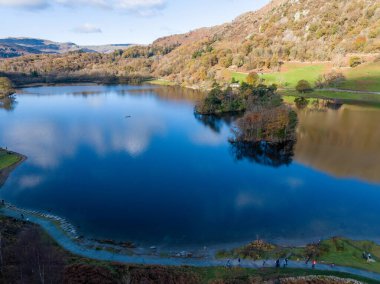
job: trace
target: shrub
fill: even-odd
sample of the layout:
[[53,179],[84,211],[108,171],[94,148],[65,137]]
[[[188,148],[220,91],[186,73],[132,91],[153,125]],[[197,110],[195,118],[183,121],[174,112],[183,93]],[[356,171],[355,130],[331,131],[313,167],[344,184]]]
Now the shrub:
[[304,80],[300,80],[297,85],[296,88],[296,90],[300,93],[305,93],[313,91],[313,88],[312,88],[310,83],[308,81]]
[[349,61],[350,68],[351,67],[353,68],[358,66],[363,63],[362,59],[360,57],[354,56],[355,57],[351,57]]
[[319,77],[316,82],[315,84],[317,88],[334,87],[336,87],[341,83],[346,80],[345,76],[341,73],[334,71],[327,73],[320,76]]
[[356,38],[355,43],[354,42],[356,49],[360,49],[364,47],[366,45],[367,41],[366,37],[362,36],[358,36],[360,37]]
[[251,72],[251,74],[250,72],[246,78],[246,82],[251,85],[254,86],[258,85],[259,81],[260,83],[260,78],[258,74],[255,72]]

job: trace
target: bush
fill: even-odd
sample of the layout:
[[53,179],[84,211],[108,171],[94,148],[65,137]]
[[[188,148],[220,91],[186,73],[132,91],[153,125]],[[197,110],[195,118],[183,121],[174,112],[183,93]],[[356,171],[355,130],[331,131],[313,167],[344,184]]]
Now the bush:
[[361,58],[356,56],[352,57],[351,57],[349,61],[350,68],[351,67],[353,68],[358,66],[362,64],[363,62]]
[[333,87],[337,87],[338,85],[346,80],[345,76],[341,73],[334,71],[332,71],[332,72],[321,75],[317,80],[315,84],[317,88]]
[[297,85],[296,88],[296,90],[300,93],[305,93],[313,91],[313,88],[312,88],[310,83],[308,81],[304,80],[300,80]]
[[251,74],[250,72],[246,78],[246,82],[250,85],[254,86],[258,85],[259,81],[260,83],[260,78],[258,74],[255,72],[251,72]]

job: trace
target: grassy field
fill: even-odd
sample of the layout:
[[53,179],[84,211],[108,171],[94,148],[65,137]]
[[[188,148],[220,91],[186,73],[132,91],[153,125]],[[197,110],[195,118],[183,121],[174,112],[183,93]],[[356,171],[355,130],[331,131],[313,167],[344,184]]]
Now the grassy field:
[[248,74],[247,73],[237,72],[232,72],[231,77],[235,80],[241,82],[239,83],[245,82],[246,78]]
[[[344,102],[358,102],[377,105],[380,104],[380,95],[373,94],[359,93],[348,92],[328,91],[313,91],[313,92],[302,94],[303,97],[314,99],[334,99],[341,100]],[[284,96],[284,102],[294,102],[295,97],[300,97],[301,94],[294,90],[280,90],[279,93]]]
[[0,170],[2,170],[15,164],[21,160],[21,157],[18,155],[11,153],[7,153],[9,152],[1,149],[0,150]]
[[[276,84],[282,87],[290,88],[294,88],[300,79],[308,80],[312,85],[317,80],[318,76],[324,73],[328,68],[328,66],[324,64],[314,64],[292,63],[285,63],[282,68],[285,71],[279,72],[262,74],[262,78],[265,80],[265,84]],[[247,73],[233,72],[231,76],[236,80],[240,82],[244,82],[247,76]]]
[[380,62],[372,62],[374,63],[369,63],[361,65],[357,67],[348,69],[344,73],[347,79],[344,83],[342,83],[339,87],[343,89],[355,90],[374,91],[380,92]]
[[174,82],[162,79],[155,79],[157,80],[153,80],[147,81],[147,83],[155,85],[168,86],[174,86],[177,84]]
[[354,276],[344,273],[334,272],[330,272],[314,270],[315,271],[300,269],[280,269],[268,268],[256,270],[251,269],[239,268],[238,267],[230,269],[219,267],[214,268],[190,268],[194,273],[200,276],[201,283],[215,283],[212,281],[224,281],[216,283],[252,283],[250,280],[257,280],[253,283],[258,283],[257,281],[269,281],[274,279],[296,277],[301,277],[310,275],[327,276],[334,276],[342,278],[349,278],[364,282],[365,283],[378,283],[378,282],[356,276]]
[[307,64],[290,63],[285,64],[282,68],[286,70],[282,72],[271,73],[265,74],[262,76],[266,84],[276,84],[279,86],[289,88],[295,88],[299,80],[306,80],[313,84],[317,79],[320,75],[324,73],[327,67],[323,64],[313,64],[305,65]]
[[[333,239],[322,242],[322,245],[325,245],[328,251],[322,253],[320,257],[320,261],[324,261],[329,263],[333,263],[344,266],[348,266],[380,273],[380,246],[372,242],[366,241],[355,241],[342,238]],[[363,251],[371,253],[372,257],[377,261],[373,263],[369,263],[364,259],[363,259],[362,255]]]
[[[282,68],[282,72],[269,73],[263,74],[262,77],[265,80],[265,84],[276,84],[283,88],[294,89],[299,80],[307,80],[313,85],[319,76],[331,70],[331,66],[327,64],[285,63]],[[342,70],[338,72],[342,72],[347,80],[338,86],[341,89],[360,91],[380,92],[380,62],[372,62],[370,63],[366,63],[354,68],[340,69]],[[231,75],[234,79],[244,83],[248,73],[234,72]]]

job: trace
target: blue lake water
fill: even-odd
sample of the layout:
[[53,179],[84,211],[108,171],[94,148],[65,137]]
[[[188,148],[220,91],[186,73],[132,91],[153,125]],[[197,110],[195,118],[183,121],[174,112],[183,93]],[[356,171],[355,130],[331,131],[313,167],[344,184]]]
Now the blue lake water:
[[232,134],[233,119],[206,121],[193,115],[195,92],[164,87],[138,86],[58,86],[27,88],[17,95],[12,109],[0,109],[0,145],[26,155],[29,159],[13,172],[0,191],[0,197],[20,207],[48,211],[68,219],[87,237],[134,241],[143,245],[198,246],[250,241],[258,237],[279,241],[304,242],[336,235],[379,240],[380,236],[380,109],[345,105],[338,110],[304,111],[299,113],[298,139],[293,154],[268,155],[259,151],[249,155],[245,152],[237,152],[228,141]]

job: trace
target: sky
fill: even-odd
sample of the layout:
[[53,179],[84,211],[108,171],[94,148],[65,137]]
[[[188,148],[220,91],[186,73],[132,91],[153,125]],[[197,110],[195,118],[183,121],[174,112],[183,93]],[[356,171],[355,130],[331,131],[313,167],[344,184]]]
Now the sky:
[[125,43],[148,44],[160,37],[173,34],[186,32],[200,27],[211,26],[231,21],[237,16],[245,12],[255,10],[265,5],[270,0],[0,0],[0,38],[11,37],[29,37],[47,39],[60,42],[72,42],[82,45],[91,45]]

